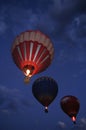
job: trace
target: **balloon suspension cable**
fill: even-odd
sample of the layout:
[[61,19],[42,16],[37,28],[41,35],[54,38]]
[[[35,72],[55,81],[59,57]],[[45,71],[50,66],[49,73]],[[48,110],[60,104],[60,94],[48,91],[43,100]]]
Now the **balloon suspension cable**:
[[73,123],[76,124],[76,117],[74,115],[72,118]]
[[45,113],[48,113],[48,107],[46,105],[45,109]]

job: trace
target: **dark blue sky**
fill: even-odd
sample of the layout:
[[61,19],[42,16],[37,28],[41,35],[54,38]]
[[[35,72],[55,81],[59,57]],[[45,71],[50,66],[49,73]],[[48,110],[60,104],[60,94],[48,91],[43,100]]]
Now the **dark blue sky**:
[[[1,0],[0,3],[0,61],[0,102],[0,130],[20,130],[18,129],[25,130],[66,130],[86,130],[86,101],[85,103],[86,95],[86,1],[84,0],[30,0],[18,0],[20,1]],[[29,30],[33,30],[35,29],[39,30],[48,35],[51,39],[53,43],[55,49],[55,53],[54,58],[52,63],[47,70],[41,73],[34,76],[31,80],[30,84],[26,85],[24,84],[23,79],[24,77],[21,71],[17,68],[12,59],[11,54],[11,49],[13,41],[18,34],[24,31]],[[50,76],[56,80],[58,84],[59,88],[58,96],[56,98],[54,102],[50,105],[48,114],[45,114],[43,110],[44,110],[43,106],[36,101],[32,94],[32,84],[39,76]],[[79,113],[77,117],[77,125],[73,126],[70,118],[61,110],[60,105],[60,99],[64,96],[70,94],[76,96],[80,101],[81,106]]]

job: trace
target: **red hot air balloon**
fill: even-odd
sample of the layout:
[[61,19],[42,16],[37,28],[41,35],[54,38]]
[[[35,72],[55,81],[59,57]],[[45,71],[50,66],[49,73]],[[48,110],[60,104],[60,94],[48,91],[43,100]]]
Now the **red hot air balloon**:
[[69,95],[67,96],[65,96],[61,99],[60,104],[62,109],[72,120],[75,125],[76,122],[76,117],[79,111],[80,106],[80,102],[79,101],[75,96]]
[[45,108],[45,112],[48,112],[48,107],[53,101],[56,97],[58,92],[58,86],[55,80],[50,77],[41,77],[36,80],[35,81],[32,86],[32,92],[34,96]]
[[35,74],[39,73],[43,71],[50,65],[53,58],[54,53],[54,49],[51,41],[48,36],[47,36],[41,32],[39,31],[27,31],[22,33],[18,36],[17,36],[13,44],[12,49],[12,56],[15,63],[22,72],[23,70],[24,75],[26,76],[25,78],[25,82],[29,82],[29,79]]

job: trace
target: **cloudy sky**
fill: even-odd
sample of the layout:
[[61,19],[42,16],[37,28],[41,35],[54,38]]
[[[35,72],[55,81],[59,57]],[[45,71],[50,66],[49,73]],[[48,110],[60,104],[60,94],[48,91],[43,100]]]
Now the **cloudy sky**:
[[[84,0],[25,0],[17,0],[13,1],[9,0],[1,0],[0,3],[0,75],[0,130],[20,130],[18,129],[25,130],[54,130],[86,130],[86,101],[85,103],[86,95],[86,1]],[[53,61],[49,68],[45,71],[41,73],[34,76],[31,80],[30,85],[25,85],[23,81],[24,76],[21,72],[15,65],[12,58],[11,53],[11,49],[13,41],[17,35],[24,31],[29,30],[35,30],[35,29],[39,30],[48,35],[52,41],[55,49],[55,53]],[[58,84],[59,88],[58,96],[56,98],[54,102],[50,105],[48,114],[44,113],[42,105],[38,103],[32,94],[32,84],[39,76],[50,76],[56,80]],[[76,96],[80,101],[80,110],[77,117],[77,124],[78,125],[74,126],[69,117],[61,110],[60,105],[60,99],[64,96],[70,94]]]

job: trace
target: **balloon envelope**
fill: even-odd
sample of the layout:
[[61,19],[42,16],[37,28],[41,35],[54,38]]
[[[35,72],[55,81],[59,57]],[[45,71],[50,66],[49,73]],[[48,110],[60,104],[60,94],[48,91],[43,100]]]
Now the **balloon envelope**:
[[80,105],[80,103],[78,99],[77,98],[77,97],[70,95],[66,96],[65,96],[61,99],[60,104],[63,111],[70,117],[71,117],[72,120],[75,124],[76,120],[76,117],[79,111]]
[[[45,70],[51,63],[53,58],[54,52],[54,50],[52,42],[49,37],[42,33],[43,32],[37,31],[27,31],[22,33],[18,36],[17,36],[13,43],[12,50],[12,56],[15,63],[20,70],[23,71],[23,72],[25,76],[30,77],[35,74],[39,73]],[[28,78],[25,80],[27,81]]]
[[50,77],[41,77],[36,80],[35,81],[32,86],[32,92],[35,98],[44,106],[45,106],[45,111],[49,110],[48,109],[49,104],[50,105],[57,95],[58,91],[58,86],[55,80]]

